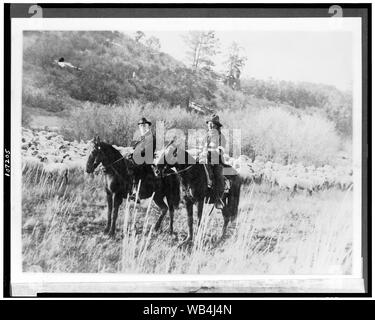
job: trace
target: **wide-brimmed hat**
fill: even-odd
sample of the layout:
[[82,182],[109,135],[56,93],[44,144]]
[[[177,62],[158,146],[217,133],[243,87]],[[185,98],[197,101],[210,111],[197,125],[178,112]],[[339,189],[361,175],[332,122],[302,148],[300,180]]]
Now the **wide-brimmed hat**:
[[143,124],[147,124],[151,126],[153,124],[151,122],[146,119],[147,118],[142,117],[138,122],[138,125]]
[[223,125],[220,123],[219,116],[215,114],[213,114],[210,118],[206,120],[206,123],[211,122],[215,124],[219,127],[220,127]]

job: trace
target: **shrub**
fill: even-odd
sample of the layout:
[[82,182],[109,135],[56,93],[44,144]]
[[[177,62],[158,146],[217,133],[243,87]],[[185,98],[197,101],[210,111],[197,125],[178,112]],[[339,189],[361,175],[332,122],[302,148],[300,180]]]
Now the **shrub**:
[[[323,116],[318,114],[293,114],[283,108],[272,107],[255,111],[250,109],[234,112],[230,110],[226,110],[219,114],[225,129],[241,129],[242,143],[242,153],[253,157],[257,155],[276,162],[289,163],[301,162],[307,165],[319,165],[331,162],[340,147],[340,140],[334,128],[334,124]],[[148,103],[142,104],[138,101],[134,101],[120,106],[108,106],[86,102],[83,107],[72,111],[68,121],[69,125],[63,129],[63,133],[67,139],[86,140],[92,139],[95,135],[99,135],[106,142],[118,145],[127,146],[136,138],[138,133],[137,122],[143,116],[152,122],[154,131],[157,120],[164,120],[164,129],[178,128],[186,133],[190,129],[202,129],[206,128],[204,116],[188,112],[184,109],[178,107],[174,108],[165,108],[162,104],[155,105]]]
[[25,85],[22,91],[22,104],[27,107],[33,108],[37,108],[53,112],[59,112],[73,108],[78,106],[79,102],[71,98],[63,93],[58,91],[54,92],[48,88],[44,87],[40,88],[36,86]]
[[216,93],[216,102],[220,109],[225,109],[240,110],[248,106],[249,104],[248,102],[249,98],[245,96],[242,92],[233,90],[227,86],[221,85],[218,89]]
[[67,139],[88,140],[98,135],[104,140],[109,143],[125,146],[129,145],[138,133],[137,122],[141,117],[145,117],[152,122],[154,127],[157,120],[164,120],[165,129],[177,128],[187,132],[188,129],[197,128],[204,128],[204,120],[201,116],[189,113],[185,110],[178,107],[174,108],[166,108],[162,105],[155,105],[148,103],[142,104],[138,101],[134,101],[120,106],[109,106],[86,102],[83,107],[72,110],[68,120],[69,125],[63,129],[63,134]]
[[326,163],[330,163],[340,146],[340,140],[335,130],[333,122],[318,114],[307,114],[295,115],[281,108],[266,108],[253,113],[235,112],[235,113],[227,111],[222,115],[223,121],[227,128],[236,128],[241,129],[242,139],[242,153],[248,154],[253,150],[256,155],[260,155],[269,160],[286,163],[301,162],[307,165],[310,164],[320,165]]

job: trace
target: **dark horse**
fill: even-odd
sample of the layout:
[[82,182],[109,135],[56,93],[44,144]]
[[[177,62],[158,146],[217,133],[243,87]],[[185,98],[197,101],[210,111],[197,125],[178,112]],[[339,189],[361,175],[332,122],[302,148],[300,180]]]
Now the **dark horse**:
[[[104,233],[114,237],[116,229],[116,223],[119,207],[124,199],[131,193],[134,181],[134,174],[136,167],[131,160],[123,157],[120,152],[109,144],[102,142],[98,137],[93,140],[94,146],[86,165],[86,173],[93,173],[97,166],[101,163],[104,169],[105,179],[105,190],[107,195],[108,211],[108,215],[107,224]],[[140,200],[150,198],[154,192],[153,202],[162,210],[154,229],[158,230],[167,211],[169,210],[170,220],[170,233],[173,234],[173,221],[174,211],[180,202],[179,183],[177,177],[170,177],[162,179],[155,176],[150,165],[144,165],[139,196]],[[166,197],[168,205],[164,202],[164,197]]]
[[[182,244],[191,242],[193,238],[193,205],[197,204],[198,223],[200,223],[202,215],[203,208],[205,201],[212,204],[214,198],[212,194],[213,190],[208,187],[206,171],[203,164],[201,164],[186,151],[182,150],[172,145],[163,152],[155,163],[158,169],[157,172],[162,177],[176,174],[180,177],[181,195],[187,211],[188,225],[188,237]],[[228,165],[224,165],[226,170],[225,177],[229,180],[230,184],[229,192],[225,193],[222,200],[224,204],[222,211],[224,222],[222,230],[222,239],[224,239],[227,227],[229,222],[234,220],[237,216],[242,180],[235,169]],[[171,171],[172,167],[177,171]],[[173,158],[173,160],[167,161]]]

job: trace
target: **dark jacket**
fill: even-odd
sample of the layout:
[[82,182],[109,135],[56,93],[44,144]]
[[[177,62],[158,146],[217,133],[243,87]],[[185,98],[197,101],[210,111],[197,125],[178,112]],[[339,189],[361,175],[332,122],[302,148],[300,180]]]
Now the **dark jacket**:
[[140,139],[132,143],[132,147],[134,148],[133,157],[134,162],[137,164],[141,164],[145,163],[148,164],[152,164],[153,162],[156,145],[156,138],[152,133],[151,131],[148,131],[145,135],[141,136]]

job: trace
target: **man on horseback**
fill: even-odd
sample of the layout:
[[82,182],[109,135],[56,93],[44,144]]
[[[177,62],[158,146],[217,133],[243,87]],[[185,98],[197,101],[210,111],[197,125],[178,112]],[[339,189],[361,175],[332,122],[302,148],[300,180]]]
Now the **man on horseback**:
[[133,147],[133,160],[137,165],[144,164],[152,164],[153,162],[154,155],[156,144],[156,139],[155,135],[151,132],[151,122],[144,117],[139,120],[138,125],[141,135],[139,140],[133,142],[131,146]]
[[[156,146],[156,139],[155,135],[151,132],[151,122],[143,117],[139,120],[138,125],[141,135],[138,140],[132,142],[131,146],[133,149],[130,155],[134,165],[134,174],[135,182],[137,182],[141,179],[143,180],[142,187],[147,187],[146,184],[150,181],[146,177],[149,171],[148,168],[153,163],[155,150]],[[135,197],[135,191],[134,194],[129,198],[134,199]],[[142,193],[142,189],[140,192]]]
[[221,131],[222,124],[220,123],[219,116],[214,114],[206,121],[207,125],[207,131],[206,138],[203,145],[201,147],[200,160],[204,160],[209,165],[203,164],[206,166],[207,172],[212,173],[213,177],[213,184],[212,188],[214,196],[215,207],[218,209],[223,209],[224,204],[222,200],[223,195],[225,186],[225,182],[223,174],[223,167],[224,161],[223,157],[224,149],[226,142],[225,138]]

